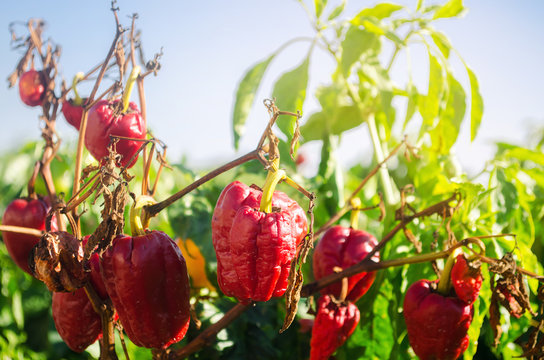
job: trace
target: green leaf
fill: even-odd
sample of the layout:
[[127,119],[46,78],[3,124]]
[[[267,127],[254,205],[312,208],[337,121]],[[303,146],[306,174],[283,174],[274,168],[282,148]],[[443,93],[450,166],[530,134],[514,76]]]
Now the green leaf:
[[416,8],[416,11],[419,11],[422,7],[424,4],[424,0],[418,0]]
[[[292,70],[283,74],[277,81],[274,86],[272,97],[276,99],[276,105],[280,110],[293,112],[302,111],[306,95],[306,90],[308,83],[308,79],[309,57],[306,58],[299,66]],[[296,119],[291,116],[280,116],[277,120],[277,125],[284,134],[290,137],[293,135],[296,123]]]
[[419,97],[418,103],[418,107],[423,120],[422,131],[426,131],[428,127],[432,127],[435,119],[439,115],[440,105],[445,89],[445,79],[444,72],[441,65],[435,56],[433,56],[429,51],[429,61],[430,65],[429,72],[429,86],[427,95]]
[[380,38],[376,34],[360,28],[356,26],[350,26],[342,43],[342,54],[339,66],[341,73],[346,77],[349,75],[352,65],[360,59],[363,54],[374,52],[379,54],[381,46]]
[[246,73],[238,86],[232,119],[234,140],[234,146],[237,150],[239,146],[239,141],[244,131],[245,123],[253,104],[255,95],[261,82],[263,76],[268,66],[275,56],[275,53],[265,60],[255,65],[250,69]]
[[471,90],[471,141],[475,141],[474,140],[476,136],[482,119],[483,111],[484,106],[482,97],[480,93],[478,81],[473,71],[467,66],[466,69],[469,77]]
[[379,3],[373,7],[364,9],[360,12],[353,18],[352,23],[356,24],[360,24],[359,21],[366,17],[374,17],[378,19],[382,19],[390,17],[393,13],[400,10],[404,8],[404,6],[391,3]]
[[327,4],[327,0],[314,0],[315,9],[316,17],[319,18]]
[[463,3],[463,0],[450,0],[436,11],[433,17],[433,21],[440,18],[448,18],[458,16],[465,10]]
[[408,84],[407,85],[407,90],[408,100],[407,107],[404,124],[403,125],[403,131],[404,131],[407,125],[415,113],[417,109],[418,95],[419,97],[417,89],[411,80],[410,80]]
[[328,17],[329,22],[330,21],[336,18],[343,13],[344,10],[347,2],[347,0],[342,0],[342,3],[335,8]]
[[436,46],[437,46],[445,58],[449,58],[450,51],[452,47],[451,43],[445,34],[441,32],[436,30],[432,30],[431,33],[431,37]]
[[445,109],[440,114],[440,118],[438,124],[431,132],[431,136],[433,147],[437,151],[442,154],[448,154],[450,149],[456,141],[459,133],[460,127],[466,111],[466,94],[461,84],[455,79],[451,73],[448,73],[447,80],[448,81],[449,93]]
[[336,149],[338,145],[338,137],[332,135],[323,137],[323,144],[321,154],[321,161],[319,165],[318,174],[322,180],[322,184],[317,192],[327,195],[323,198],[322,203],[331,215],[343,206],[344,202],[343,190],[344,188],[343,174],[341,166],[335,156]]

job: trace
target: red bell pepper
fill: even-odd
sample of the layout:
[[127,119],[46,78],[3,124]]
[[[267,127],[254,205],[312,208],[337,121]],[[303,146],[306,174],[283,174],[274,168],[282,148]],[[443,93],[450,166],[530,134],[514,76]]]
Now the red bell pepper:
[[[53,292],[52,299],[52,313],[55,326],[60,336],[70,349],[76,352],[82,352],[99,338],[102,333],[101,318],[95,311],[84,289],[81,288],[72,293],[60,292]],[[104,300],[108,298],[105,286],[100,275],[98,254],[91,255],[90,264],[91,272],[90,281],[97,294]],[[85,243],[87,239],[83,239],[83,244]]]
[[466,258],[463,254],[459,254],[451,272],[451,278],[453,287],[459,299],[463,300],[468,304],[472,304],[477,298],[481,288],[483,279],[482,278],[481,272],[479,267],[473,267],[468,263]]
[[271,199],[273,211],[268,213],[259,210],[262,195],[261,191],[250,187],[236,180],[227,186],[220,195],[212,217],[212,237],[218,263],[217,273],[219,286],[225,295],[235,297],[242,303],[253,301],[266,301],[273,297],[283,296],[287,287],[290,264],[296,253],[298,245],[307,233],[308,225],[304,210],[297,203],[282,192],[275,191]]
[[312,330],[310,360],[327,360],[347,339],[352,334],[360,320],[360,313],[358,309],[354,304],[350,302],[346,304],[338,304],[332,301],[330,295],[324,295],[319,298],[316,318]]
[[[334,272],[334,268],[338,267],[344,269],[354,265],[358,263],[366,257],[378,243],[374,236],[364,231],[340,226],[334,226],[327,231],[319,242],[314,250],[313,257],[313,270],[315,279],[317,280]],[[362,272],[348,278],[348,289],[346,299],[355,302],[366,293],[372,284],[375,278],[375,272]],[[320,290],[322,294],[332,294],[338,299],[340,296],[342,284],[338,282]],[[376,253],[372,258],[375,262],[379,261],[379,253]]]
[[473,307],[455,296],[446,296],[439,293],[434,289],[437,281],[419,280],[410,286],[405,296],[404,303],[404,315],[409,341],[416,355],[422,360],[441,359],[457,359],[467,348],[469,343],[468,330],[473,317]]
[[122,325],[128,336],[136,345],[149,348],[167,348],[170,344],[180,341],[185,335],[189,325],[190,316],[189,291],[189,282],[185,261],[175,242],[163,232],[153,231],[142,235],[132,236],[120,235],[114,239],[111,247],[103,253],[100,263],[101,275],[108,293],[117,312]]

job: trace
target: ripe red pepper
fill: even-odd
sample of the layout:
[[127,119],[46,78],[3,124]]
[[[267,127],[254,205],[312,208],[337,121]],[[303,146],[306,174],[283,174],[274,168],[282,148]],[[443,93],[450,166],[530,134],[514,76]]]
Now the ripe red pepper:
[[347,339],[352,334],[360,320],[360,313],[357,307],[353,303],[341,304],[337,304],[331,300],[330,295],[324,295],[319,298],[316,318],[312,330],[310,360],[327,360]]
[[64,116],[68,123],[74,127],[79,131],[83,112],[83,105],[75,105],[72,100],[67,100],[62,103],[62,108],[61,110]]
[[45,94],[45,78],[42,72],[34,70],[29,70],[21,75],[19,79],[19,92],[21,100],[28,106],[37,106],[41,105]]
[[[95,311],[84,289],[81,288],[72,293],[60,292],[53,292],[52,299],[52,313],[56,329],[63,340],[67,344],[69,348],[76,352],[82,352],[99,338],[102,333],[101,318]],[[93,287],[97,293],[104,301],[108,296],[105,287],[100,275],[98,254],[94,253],[91,257],[90,262],[91,273],[90,280]]]
[[422,360],[441,359],[457,359],[467,349],[469,342],[468,331],[473,315],[473,307],[455,296],[444,296],[435,290],[436,281],[420,280],[410,286],[405,296],[404,303],[404,315],[409,341],[416,355]]
[[[313,268],[314,276],[316,280],[333,273],[335,267],[345,269],[358,263],[366,257],[378,243],[374,236],[364,231],[340,226],[332,226],[324,235],[315,248],[313,255]],[[346,299],[350,301],[355,302],[366,293],[372,284],[375,278],[375,272],[368,273],[364,272],[352,276],[348,278],[348,291]],[[338,299],[340,296],[342,284],[338,282],[320,290],[322,294],[332,294]],[[375,262],[379,261],[379,253],[376,253],[372,258]]]
[[[108,155],[108,146],[110,142],[110,135],[141,139],[145,139],[147,132],[146,123],[139,111],[137,106],[134,102],[130,102],[128,110],[124,113],[116,115],[114,111],[120,100],[111,101],[105,100],[101,100],[94,105],[89,111],[85,136],[85,145],[95,159],[100,160]],[[122,167],[126,166],[131,167],[136,163],[137,156],[129,163],[131,159],[137,152],[141,146],[142,142],[131,140],[122,139],[117,142],[115,149],[117,153],[121,155],[121,159],[118,165]]]
[[296,253],[298,245],[307,233],[308,226],[304,210],[284,193],[277,191],[273,193],[272,207],[277,210],[267,214],[259,210],[262,195],[261,191],[250,187],[236,180],[227,186],[220,195],[212,219],[212,237],[218,263],[217,273],[219,286],[225,295],[235,297],[242,303],[253,301],[266,301],[273,297],[283,296],[287,287],[290,264]]
[[189,325],[189,282],[185,261],[175,242],[163,232],[153,231],[143,235],[133,236],[120,235],[114,239],[111,247],[103,253],[100,263],[101,275],[108,293],[117,312],[122,325],[128,336],[136,345],[149,348],[167,348],[170,344],[180,341],[185,335]]
[[[45,231],[45,226],[46,216],[51,207],[42,198],[34,199],[21,198],[11,202],[6,209],[3,215],[2,224],[7,225],[25,227]],[[40,237],[31,235],[4,231],[2,233],[3,239],[9,254],[17,265],[27,273],[32,274],[28,262],[29,256],[33,247],[38,243]],[[57,224],[54,216],[51,222],[51,231],[57,231]]]
[[466,258],[463,254],[459,254],[451,272],[451,278],[453,287],[459,299],[463,300],[468,304],[472,304],[477,298],[482,285],[482,275],[479,267],[473,267],[468,263]]

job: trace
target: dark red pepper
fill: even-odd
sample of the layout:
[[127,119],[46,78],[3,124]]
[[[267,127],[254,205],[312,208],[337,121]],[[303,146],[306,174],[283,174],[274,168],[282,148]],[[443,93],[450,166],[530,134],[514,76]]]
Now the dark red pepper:
[[217,273],[219,286],[225,295],[235,297],[241,302],[246,303],[252,301],[266,301],[273,297],[278,297],[284,295],[288,282],[288,277],[291,260],[296,256],[297,246],[307,233],[308,226],[304,210],[283,192],[274,192],[272,198],[272,208],[276,210],[268,214],[259,210],[262,195],[261,191],[250,187],[236,180],[227,186],[220,195],[212,217],[212,237],[218,263]]
[[61,110],[64,116],[68,123],[74,127],[79,131],[83,112],[83,106],[74,104],[73,100],[67,100],[62,103]]
[[[101,318],[95,311],[84,289],[81,288],[72,293],[60,292],[53,292],[52,299],[52,313],[56,329],[63,340],[67,344],[69,348],[76,352],[82,352],[99,338],[102,333]],[[100,275],[98,254],[92,254],[90,261],[91,274],[90,280],[93,287],[99,296],[104,300],[108,297],[104,284]]]
[[[48,212],[51,207],[42,198],[34,199],[21,198],[13,201],[9,204],[4,213],[2,221],[2,225],[7,225],[31,228],[44,231],[46,218]],[[2,236],[8,252],[16,264],[27,273],[32,274],[28,262],[29,256],[33,247],[38,243],[41,237],[13,232],[2,231]],[[57,231],[57,224],[54,217],[51,223],[51,231]]]
[[34,70],[30,70],[25,72],[20,76],[19,81],[19,92],[21,100],[27,105],[32,107],[41,105],[45,94],[45,78],[42,72]]
[[[332,226],[324,235],[315,248],[313,255],[313,268],[314,276],[316,280],[333,273],[336,267],[345,269],[358,263],[366,257],[378,243],[374,236],[364,231],[340,226]],[[350,301],[355,302],[366,293],[372,284],[375,278],[375,272],[366,273],[362,272],[348,278],[348,291],[346,299]],[[338,282],[320,290],[322,294],[332,294],[338,299],[340,296],[342,284]],[[373,261],[379,261],[379,252],[372,256]]]
[[128,336],[136,345],[149,348],[166,348],[171,344],[179,341],[184,337],[189,325],[189,282],[185,261],[175,242],[163,232],[153,231],[143,235],[133,236],[120,235],[114,239],[111,247],[103,253],[100,263],[101,274],[108,293],[117,312],[122,325]]
[[469,343],[468,330],[473,317],[473,307],[455,296],[445,296],[437,292],[436,285],[437,281],[419,280],[410,286],[405,296],[404,303],[404,315],[409,341],[416,355],[422,360],[441,359],[457,359],[467,348]]
[[324,295],[319,298],[316,318],[313,325],[311,343],[310,360],[327,360],[347,339],[352,334],[360,320],[360,314],[358,309],[354,304],[350,302],[346,304],[338,304],[331,300],[330,295]]
[[[115,114],[115,109],[119,104],[120,100],[111,101],[105,100],[101,100],[94,105],[89,111],[85,136],[85,145],[94,158],[100,161],[108,155],[108,146],[110,143],[110,135],[139,139],[145,139],[147,132],[146,123],[139,111],[137,106],[134,102],[130,102],[128,110],[120,114]],[[116,144],[116,152],[122,156],[117,165],[131,167],[136,163],[137,156],[129,163],[141,146],[143,142],[131,140],[121,139]]]
[[459,299],[463,300],[468,304],[472,304],[477,298],[481,288],[483,280],[479,266],[473,266],[467,262],[465,255],[459,254],[451,272],[451,279],[453,287]]

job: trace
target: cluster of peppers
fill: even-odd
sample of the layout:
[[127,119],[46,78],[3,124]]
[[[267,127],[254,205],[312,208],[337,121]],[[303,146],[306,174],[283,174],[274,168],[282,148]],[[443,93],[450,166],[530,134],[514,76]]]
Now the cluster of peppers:
[[[274,190],[277,183],[286,176],[274,163],[262,190],[236,181],[228,185],[220,195],[212,217],[212,238],[218,261],[217,275],[219,287],[225,295],[234,297],[244,304],[282,296],[286,291],[291,263],[297,254],[299,245],[308,232],[308,225],[304,210],[284,193]],[[186,262],[176,243],[163,232],[145,230],[134,215],[133,236],[119,235],[102,255],[92,254],[89,263],[88,280],[96,293],[102,300],[111,299],[117,316],[128,336],[136,345],[151,348],[165,348],[183,338],[189,326],[189,286]],[[469,341],[467,333],[473,314],[473,303],[478,296],[482,281],[480,271],[462,254],[455,257],[451,254],[440,281],[421,280],[411,285],[404,298],[404,314],[410,344],[420,359],[456,359],[466,350]],[[141,139],[146,137],[146,124],[135,104],[127,101],[140,68],[135,67],[129,79],[123,100],[99,100],[89,111],[84,145],[99,162],[108,155],[111,135],[121,137],[114,150],[120,155],[117,166],[132,167],[136,161]],[[359,309],[353,304],[368,291],[375,278],[375,273],[364,272],[322,289],[312,333],[310,360],[328,359],[354,331],[360,319]],[[368,256],[377,244],[375,237],[357,228],[358,208],[361,203],[354,202],[351,227],[334,226],[327,231],[317,245],[313,255],[313,271],[316,280],[356,264]],[[60,335],[72,350],[81,352],[102,335],[101,319],[93,307],[84,289],[80,288],[72,292],[53,292],[53,318]],[[14,200],[4,212],[3,224],[45,230],[45,220],[50,207],[45,199],[31,197]],[[37,236],[5,231],[3,237],[8,251],[17,265],[30,274],[29,258],[35,245],[41,240]],[[20,77],[19,90],[22,101],[30,107],[42,104],[46,86],[43,74],[31,69]],[[62,111],[67,121],[79,131],[85,102],[78,94],[76,86],[83,76],[78,73],[73,83],[75,99],[63,101]],[[59,238],[81,244],[70,234],[57,231],[57,224],[53,217],[50,230]],[[371,259],[379,262],[379,253],[375,252]],[[147,203],[136,202],[136,210]]]

